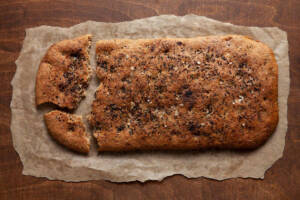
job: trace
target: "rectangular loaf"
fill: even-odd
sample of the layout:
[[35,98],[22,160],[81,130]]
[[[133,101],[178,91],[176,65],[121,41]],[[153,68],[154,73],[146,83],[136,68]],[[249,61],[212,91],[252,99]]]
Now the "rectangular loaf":
[[97,75],[100,80],[100,84],[95,96],[89,121],[95,129],[94,134],[97,140],[100,151],[118,151],[168,149],[205,149],[209,148],[230,149],[248,149],[255,148],[263,144],[276,128],[278,121],[277,83],[278,79],[278,67],[272,50],[264,44],[244,36],[236,35],[214,36],[191,38],[161,39],[143,39],[135,40],[125,39],[101,40],[96,44]]

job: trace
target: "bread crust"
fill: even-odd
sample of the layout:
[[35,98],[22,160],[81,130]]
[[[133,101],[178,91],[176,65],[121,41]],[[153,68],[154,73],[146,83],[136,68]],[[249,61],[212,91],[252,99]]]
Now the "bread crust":
[[206,149],[210,148],[229,149],[251,149],[256,148],[263,144],[275,130],[278,122],[278,67],[272,50],[264,44],[244,36],[236,35],[229,35],[225,36],[213,36],[192,38],[160,39],[146,39],[132,40],[126,39],[104,40],[98,41],[96,46],[97,64],[97,75],[100,80],[100,84],[95,96],[89,121],[91,125],[95,127],[94,136],[98,141],[98,151],[124,151],[154,149]]
[[54,44],[48,49],[40,64],[36,78],[36,86],[35,90],[36,94],[36,105],[47,103],[52,103],[62,108],[66,108],[72,110],[76,108],[81,100],[84,96],[84,90],[88,87],[91,71],[89,59],[89,50],[91,43],[91,35],[86,35],[68,40],[64,40]]
[[85,154],[88,154],[90,149],[90,141],[88,135],[85,130],[85,127],[82,121],[82,117],[78,115],[71,114],[56,110],[49,112],[44,115],[44,119],[49,133],[52,137],[55,140],[62,145],[73,151]]

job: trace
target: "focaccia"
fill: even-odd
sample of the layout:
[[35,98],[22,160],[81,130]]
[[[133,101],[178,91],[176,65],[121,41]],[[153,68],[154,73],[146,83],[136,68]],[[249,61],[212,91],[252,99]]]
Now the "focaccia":
[[44,115],[44,119],[49,133],[52,137],[56,141],[67,148],[80,153],[87,154],[90,149],[90,142],[88,134],[86,132],[81,116],[76,115],[56,110],[49,112]]
[[56,105],[61,108],[66,108],[72,110],[76,108],[81,100],[84,96],[84,90],[88,87],[91,71],[89,57],[89,50],[91,43],[91,35],[87,35],[68,40],[64,40],[52,45],[47,51],[40,64],[36,78],[36,104],[38,105],[46,103],[51,103]]
[[99,40],[96,46],[97,75],[100,80],[100,84],[95,96],[89,121],[95,130],[94,135],[97,140],[99,151],[120,151],[164,149],[206,149],[210,148],[229,149],[248,149],[255,148],[263,144],[275,130],[278,122],[278,104],[277,100],[278,84],[278,67],[272,50],[264,44],[244,36],[236,35],[214,36],[191,38],[161,39],[143,39],[133,40],[127,39]]

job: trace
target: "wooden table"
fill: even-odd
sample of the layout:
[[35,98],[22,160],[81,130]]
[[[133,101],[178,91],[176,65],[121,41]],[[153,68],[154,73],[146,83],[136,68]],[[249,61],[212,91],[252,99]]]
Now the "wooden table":
[[[277,0],[267,0],[263,1],[257,0],[207,0],[199,1],[187,0],[183,1],[143,0],[126,0],[80,1],[62,0],[58,1],[44,0],[36,0],[24,1],[18,0],[6,1],[2,0],[0,4],[0,138],[0,199],[24,199],[28,200],[35,199],[39,200],[48,199],[154,199],[225,199],[300,199],[300,105],[300,0],[283,1]],[[291,80],[290,93],[288,104],[288,118],[289,124],[283,158],[278,161],[266,172],[264,180],[244,179],[229,179],[221,182],[204,178],[188,179],[178,175],[167,178],[161,182],[152,181],[144,183],[135,182],[118,184],[105,181],[93,181],[78,183],[67,183],[60,181],[50,181],[44,178],[38,178],[22,175],[22,163],[13,147],[10,129],[10,120],[11,116],[10,105],[12,90],[10,83],[14,75],[16,68],[15,61],[19,54],[25,34],[25,28],[33,27],[46,24],[47,25],[67,27],[88,20],[108,22],[118,22],[164,14],[186,15],[190,13],[206,16],[219,20],[236,24],[250,26],[276,26],[288,32]]]

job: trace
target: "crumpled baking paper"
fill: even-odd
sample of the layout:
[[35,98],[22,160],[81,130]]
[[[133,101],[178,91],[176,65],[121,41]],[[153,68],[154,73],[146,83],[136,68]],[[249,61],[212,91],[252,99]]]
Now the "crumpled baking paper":
[[[275,161],[282,157],[285,143],[285,137],[287,129],[287,100],[289,92],[289,65],[287,33],[277,28],[265,28],[238,26],[213,20],[202,16],[188,15],[181,17],[170,15],[165,15],[119,23],[106,23],[89,21],[67,28],[44,26],[26,29],[26,35],[20,55],[16,61],[17,71],[12,81],[13,91],[11,106],[12,113],[11,128],[14,147],[18,153],[23,164],[23,174],[39,177],[46,177],[51,180],[78,181],[96,180],[103,179],[116,182],[128,182],[137,180],[143,182],[149,180],[161,180],[166,177],[176,174],[181,174],[189,178],[204,177],[220,180],[239,177],[263,178],[266,170],[272,166]],[[256,150],[244,152],[230,151],[218,151],[212,150],[206,151],[166,152],[156,151],[124,153],[97,153],[96,144],[93,139],[91,153],[87,157],[76,154],[60,146],[48,134],[43,119],[43,114],[51,109],[46,107],[37,109],[35,105],[35,79],[39,64],[48,47],[52,44],[61,40],[67,39],[89,33],[94,35],[91,53],[91,65],[95,68],[94,54],[95,42],[101,39],[124,38],[131,38],[190,37],[210,35],[240,34],[249,36],[263,42],[273,49],[279,68],[279,97],[280,117],[277,130],[264,146]],[[76,114],[82,114],[86,124],[86,117],[90,110],[90,106],[93,99],[93,95],[98,83],[94,75],[85,100],[81,102],[80,107],[76,110]]]

